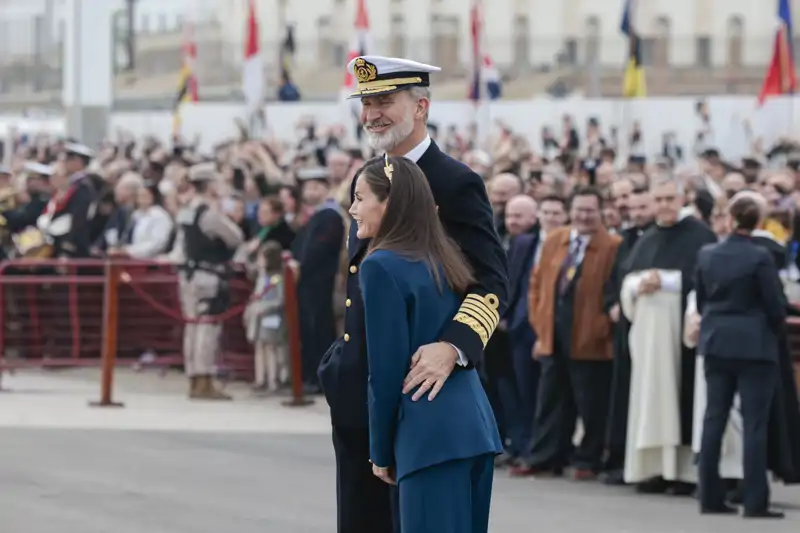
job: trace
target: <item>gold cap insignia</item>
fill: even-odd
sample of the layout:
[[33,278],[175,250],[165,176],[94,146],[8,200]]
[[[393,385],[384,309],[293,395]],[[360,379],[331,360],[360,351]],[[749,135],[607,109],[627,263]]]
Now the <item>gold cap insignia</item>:
[[354,73],[359,83],[364,83],[372,81],[376,79],[378,73],[377,68],[375,65],[367,61],[362,58],[358,58],[355,63],[354,68]]
[[389,158],[388,153],[385,153],[384,158],[384,172],[387,178],[390,182],[391,183],[393,175],[393,165],[389,163]]

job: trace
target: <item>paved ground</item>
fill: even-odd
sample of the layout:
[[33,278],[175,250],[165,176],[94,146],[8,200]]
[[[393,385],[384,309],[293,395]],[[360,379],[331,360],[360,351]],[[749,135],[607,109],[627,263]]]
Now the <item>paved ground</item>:
[[[233,389],[240,401],[226,405],[189,403],[180,397],[184,381],[172,376],[163,379],[150,375],[121,374],[118,398],[126,403],[125,409],[96,409],[85,406],[96,390],[93,372],[19,375],[3,382],[10,391],[0,394],[0,532],[5,533],[123,533],[333,533],[335,505],[333,493],[334,470],[324,406],[317,405],[301,410],[284,408],[278,401],[252,401],[238,388]],[[800,532],[800,488],[775,487],[775,499],[791,513],[789,519],[779,523],[756,524],[736,518],[700,518],[692,499],[634,496],[630,490],[561,481],[510,480],[501,473],[497,476],[491,532],[626,533],[786,532]]]

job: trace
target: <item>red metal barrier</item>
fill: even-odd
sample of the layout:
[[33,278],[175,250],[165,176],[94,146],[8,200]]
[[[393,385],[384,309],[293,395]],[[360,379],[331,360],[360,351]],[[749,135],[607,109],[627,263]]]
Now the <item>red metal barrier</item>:
[[[113,366],[143,364],[139,357],[147,350],[159,355],[144,365],[165,367],[182,365],[182,331],[184,322],[179,303],[177,277],[174,266],[155,262],[115,259],[111,260],[16,260],[0,263],[0,371],[29,368],[100,366],[102,356],[113,351]],[[236,275],[230,284],[232,311],[224,315],[220,371],[225,376],[251,379],[253,371],[252,349],[245,337],[240,313],[251,295],[252,286],[243,275]],[[109,379],[105,370],[100,404],[112,404]],[[115,306],[118,313],[108,313]]]
[[304,396],[302,374],[301,341],[298,307],[296,292],[297,273],[295,269],[295,264],[291,253],[287,251],[282,254],[285,293],[284,302],[284,312],[287,322],[292,398],[289,402],[284,402],[284,405],[296,407],[315,403]]

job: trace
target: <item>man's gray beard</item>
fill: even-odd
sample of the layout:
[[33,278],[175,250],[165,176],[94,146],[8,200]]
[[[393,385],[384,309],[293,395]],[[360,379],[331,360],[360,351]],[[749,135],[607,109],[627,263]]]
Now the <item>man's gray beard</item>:
[[376,152],[383,153],[390,151],[411,135],[414,127],[413,119],[397,124],[384,134],[380,135],[373,134],[365,127],[364,132],[366,133],[369,144]]

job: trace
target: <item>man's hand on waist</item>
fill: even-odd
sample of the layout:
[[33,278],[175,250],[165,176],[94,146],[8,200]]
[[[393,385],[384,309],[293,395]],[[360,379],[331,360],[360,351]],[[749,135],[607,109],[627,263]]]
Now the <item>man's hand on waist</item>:
[[416,401],[429,391],[428,400],[432,401],[436,397],[453,370],[459,358],[457,347],[445,342],[438,342],[420,347],[413,356],[411,362],[411,368],[404,382],[403,393],[407,394],[418,387],[411,400]]

